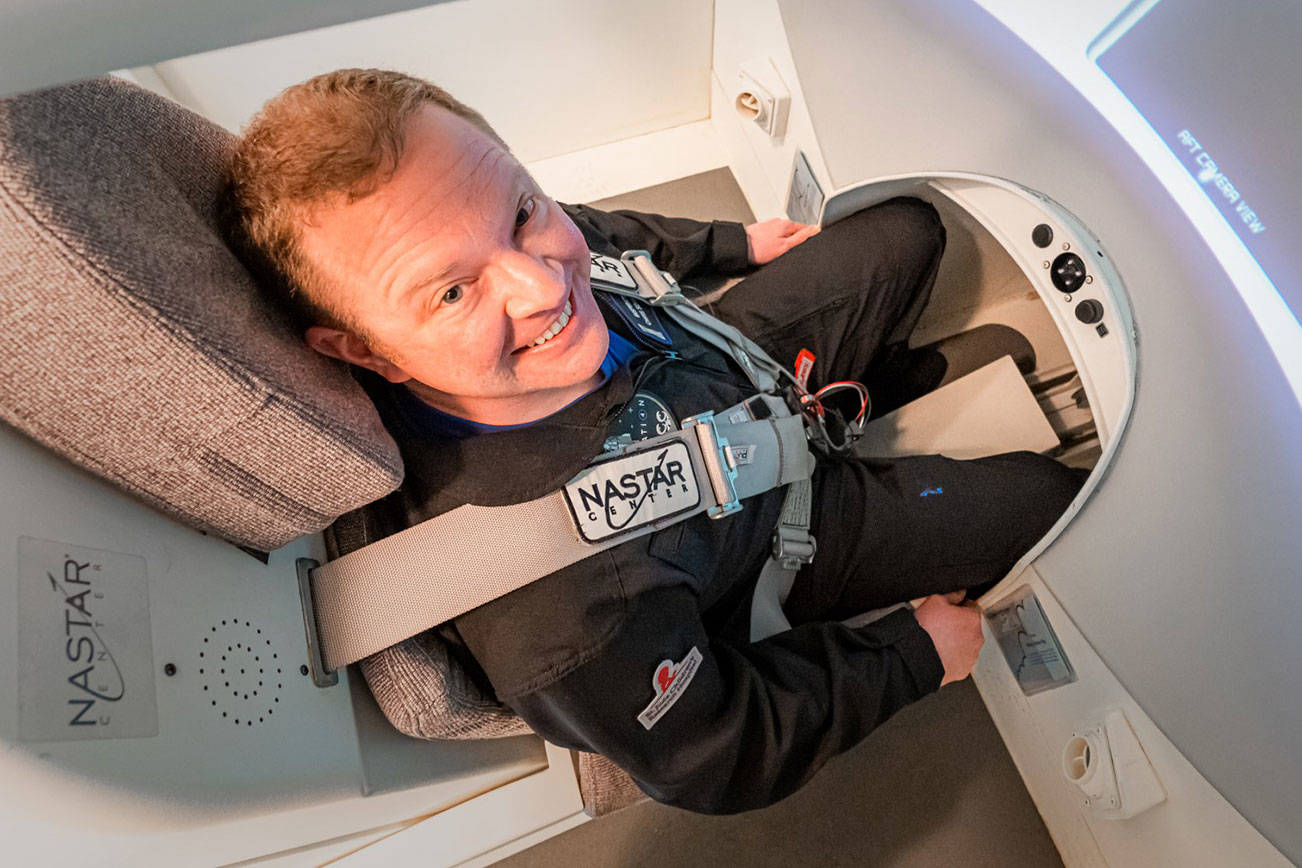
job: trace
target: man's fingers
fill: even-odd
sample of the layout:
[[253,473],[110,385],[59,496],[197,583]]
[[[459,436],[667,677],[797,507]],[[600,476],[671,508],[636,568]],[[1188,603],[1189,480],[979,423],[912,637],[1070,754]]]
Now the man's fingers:
[[958,605],[964,601],[966,594],[966,590],[961,589],[956,591],[944,594],[944,598],[950,603],[954,605]]
[[800,229],[785,237],[784,252],[796,246],[819,232],[820,227],[813,225],[792,224]]

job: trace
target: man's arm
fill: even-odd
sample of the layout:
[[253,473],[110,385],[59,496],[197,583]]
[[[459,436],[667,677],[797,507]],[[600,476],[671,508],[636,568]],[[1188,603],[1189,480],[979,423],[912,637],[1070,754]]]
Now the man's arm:
[[[701,622],[693,594],[682,585],[656,588],[628,600],[624,622],[597,655],[540,688],[504,698],[538,733],[555,742],[604,754],[626,770],[655,800],[703,813],[731,813],[770,805],[797,789],[831,757],[853,746],[895,711],[939,687],[944,670],[933,643],[911,612],[904,610],[855,630],[833,622],[805,624],[757,643],[737,643],[710,637]],[[663,661],[671,663],[667,676],[700,654],[693,672],[682,669],[658,689],[654,682]],[[685,678],[671,706],[656,713],[655,701]]]
[[729,221],[702,222],[686,218],[668,217],[625,210],[606,212],[584,205],[565,205],[564,209],[589,239],[596,237],[609,241],[617,251],[646,249],[657,266],[682,280],[703,273],[734,274],[749,269],[747,234],[742,224]]

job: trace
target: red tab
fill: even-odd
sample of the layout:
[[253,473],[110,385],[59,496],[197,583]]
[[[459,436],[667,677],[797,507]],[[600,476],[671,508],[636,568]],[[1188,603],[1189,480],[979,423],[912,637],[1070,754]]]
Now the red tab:
[[811,372],[816,358],[814,354],[806,349],[801,349],[797,355],[794,367],[794,376],[801,389],[806,389],[809,378]]

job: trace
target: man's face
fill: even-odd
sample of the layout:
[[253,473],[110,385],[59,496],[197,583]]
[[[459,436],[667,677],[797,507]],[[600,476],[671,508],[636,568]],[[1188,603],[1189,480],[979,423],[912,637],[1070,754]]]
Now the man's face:
[[580,232],[554,201],[544,195],[517,161],[486,134],[441,107],[427,106],[409,121],[403,155],[394,176],[375,192],[352,203],[338,201],[319,207],[300,234],[303,253],[339,294],[332,305],[358,325],[359,335],[322,327],[309,328],[308,343],[320,351],[372,369],[394,382],[404,382],[428,403],[468,418],[497,423],[523,422],[551,412],[591,389],[607,349],[608,333],[591,292],[587,246]]

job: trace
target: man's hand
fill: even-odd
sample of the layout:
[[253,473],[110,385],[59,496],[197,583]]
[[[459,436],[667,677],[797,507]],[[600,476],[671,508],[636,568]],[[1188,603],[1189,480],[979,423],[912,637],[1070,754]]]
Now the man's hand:
[[771,261],[783,253],[816,234],[820,231],[818,226],[798,223],[782,218],[775,218],[745,226],[748,244],[748,260],[753,265],[761,265]]
[[933,641],[944,668],[943,685],[966,678],[974,667],[984,641],[979,610],[973,602],[962,606],[963,591],[947,595],[935,595],[928,597],[915,609],[915,617]]

